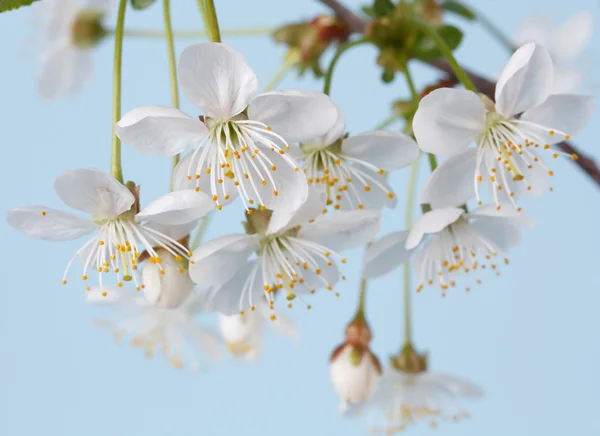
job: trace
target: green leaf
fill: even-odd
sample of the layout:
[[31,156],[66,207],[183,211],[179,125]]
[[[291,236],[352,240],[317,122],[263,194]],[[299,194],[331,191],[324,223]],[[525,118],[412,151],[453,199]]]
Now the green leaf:
[[17,9],[23,6],[28,6],[35,2],[40,0],[0,0],[0,13],[12,10]]
[[145,9],[150,6],[156,1],[154,0],[130,0],[132,7],[137,10],[141,10]]
[[[412,57],[427,62],[436,59],[442,56],[435,41],[427,35],[421,34],[419,38],[412,48]],[[445,42],[448,47],[453,51],[460,45],[463,35],[462,31],[456,27],[451,25],[441,25],[436,28],[437,32]]]
[[475,13],[462,3],[457,1],[452,0],[448,0],[442,4],[443,9],[454,14],[471,21],[475,20],[477,18]]
[[362,7],[362,11],[370,17],[374,19],[384,17],[390,15],[393,11],[395,6],[391,0],[374,0],[372,6],[366,6]]

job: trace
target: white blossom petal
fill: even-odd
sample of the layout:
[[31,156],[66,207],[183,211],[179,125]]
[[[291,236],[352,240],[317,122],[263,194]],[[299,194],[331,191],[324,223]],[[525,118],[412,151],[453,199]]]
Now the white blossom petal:
[[405,244],[409,234],[408,231],[391,233],[372,243],[366,248],[363,263],[363,277],[368,278],[382,276],[392,271],[409,260],[412,250],[405,249]]
[[537,14],[532,16],[521,24],[515,33],[515,42],[520,46],[524,44],[533,42],[547,47],[551,50],[552,48],[550,44],[550,37],[555,30],[553,25],[546,14]]
[[439,208],[460,206],[472,198],[475,194],[475,188],[474,184],[477,161],[477,149],[469,149],[463,153],[449,158],[441,163],[438,167],[431,175],[427,181],[419,196],[419,203],[424,204],[429,203],[434,209]]
[[282,207],[275,208],[269,222],[268,228],[266,233],[270,235],[285,231],[306,223],[310,220],[320,215],[326,206],[327,199],[324,192],[311,186],[308,190],[308,195],[306,200],[292,215],[289,211]]
[[554,71],[554,79],[551,94],[571,94],[579,91],[583,84],[584,80],[584,71],[578,67],[571,67],[557,66]]
[[234,234],[217,238],[203,244],[194,251],[189,268],[190,275],[193,281],[198,284],[210,287],[223,285],[228,282],[245,263],[247,259],[252,253],[258,249],[259,242],[256,235]]
[[430,93],[422,99],[413,120],[413,130],[419,146],[423,151],[443,156],[451,156],[463,152],[467,147],[485,128],[485,117],[486,113],[483,103],[478,95],[470,91],[447,88],[441,88]]
[[197,146],[201,143],[208,132],[204,123],[191,117],[178,109],[159,106],[144,106],[132,110],[125,114],[115,127],[115,132],[122,141],[138,151],[161,156],[172,156],[188,148]]
[[220,120],[226,120],[238,114],[244,110],[258,89],[258,82],[255,74],[242,55],[226,44],[209,42],[190,45],[182,53],[179,60],[179,73],[181,88],[187,99],[203,111],[203,115]]
[[335,106],[337,113],[336,120],[331,128],[326,133],[303,143],[304,146],[310,149],[322,149],[327,147],[339,139],[344,135],[346,127],[344,115],[338,105],[331,101],[331,103]]
[[282,313],[277,313],[275,320],[271,320],[270,317],[272,313],[269,309],[267,305],[263,303],[259,305],[257,309],[260,313],[261,316],[265,319],[269,318],[269,324],[276,332],[278,334],[283,337],[288,338],[294,341],[298,341],[300,336],[299,329],[291,318]]
[[399,132],[383,131],[373,131],[351,136],[343,140],[341,150],[343,156],[352,158],[363,161],[376,167],[387,171],[402,168],[411,164],[419,156],[419,148],[414,140],[408,136]]
[[250,103],[248,109],[248,115],[250,119],[259,121],[272,128],[274,132],[280,135],[289,142],[307,142],[330,131],[336,124],[338,117],[338,109],[328,96],[319,92],[291,89],[280,91],[272,91],[258,95]]
[[592,36],[594,24],[594,18],[592,14],[589,10],[581,10],[570,17],[561,27],[558,32],[552,32],[553,36],[553,43],[550,49],[553,57],[557,62],[568,62],[574,60],[583,50],[588,44]]
[[251,306],[260,304],[264,295],[263,282],[262,275],[259,267],[254,282],[253,287],[242,296],[242,292],[258,260],[248,262],[240,260],[235,269],[231,268],[234,274],[228,274],[230,279],[219,286],[214,288],[211,292],[210,304],[213,309],[224,315],[230,316],[241,313],[239,311],[250,309]]
[[214,203],[210,197],[203,193],[190,190],[171,192],[150,202],[143,210],[136,215],[136,220],[148,220],[159,224],[177,226],[186,224],[195,221],[207,215],[214,207]]
[[126,187],[109,175],[99,170],[90,168],[66,171],[55,180],[54,187],[61,200],[68,206],[74,209],[82,211],[101,218],[113,218],[129,210],[135,200],[134,196]]
[[507,117],[511,117],[521,113],[543,102],[550,93],[553,82],[553,64],[549,53],[544,47],[533,43],[527,43],[514,53],[502,72],[496,86],[495,94],[496,108],[497,112]]
[[[522,115],[521,119],[532,122],[550,129],[561,131],[568,135],[573,135],[577,133],[590,122],[594,109],[593,98],[590,96],[571,94],[559,94],[551,96],[541,104],[527,111]],[[545,135],[544,138],[550,144],[562,139],[557,135]]]
[[412,249],[418,246],[425,234],[438,233],[449,225],[456,221],[465,213],[464,209],[455,207],[449,207],[447,208],[435,209],[428,212],[421,216],[419,220],[415,224],[411,230],[406,242],[405,247],[408,249]]
[[439,387],[453,396],[468,398],[479,398],[483,396],[483,392],[481,388],[470,382],[452,375],[433,373],[428,372],[422,375],[427,381],[434,383]]
[[380,212],[373,210],[356,210],[342,212],[320,218],[311,223],[305,225],[298,231],[298,237],[308,239],[318,243],[334,251],[342,251],[360,246],[373,239],[379,231],[380,227]]
[[97,230],[97,226],[92,222],[79,217],[46,207],[40,206],[26,206],[13,209],[7,212],[7,222],[13,228],[33,238],[55,241],[59,241],[75,239],[81,236]]

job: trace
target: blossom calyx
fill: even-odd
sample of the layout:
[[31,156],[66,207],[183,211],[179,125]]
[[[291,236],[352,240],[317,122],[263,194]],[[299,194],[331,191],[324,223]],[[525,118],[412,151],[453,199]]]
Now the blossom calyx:
[[390,365],[394,368],[404,373],[413,374],[417,374],[425,372],[428,366],[427,359],[427,353],[419,354],[409,342],[402,349],[398,356],[394,356],[390,357]]
[[103,15],[102,13],[94,10],[83,10],[77,14],[72,24],[71,35],[73,45],[81,49],[87,49],[95,46],[108,34],[102,25]]

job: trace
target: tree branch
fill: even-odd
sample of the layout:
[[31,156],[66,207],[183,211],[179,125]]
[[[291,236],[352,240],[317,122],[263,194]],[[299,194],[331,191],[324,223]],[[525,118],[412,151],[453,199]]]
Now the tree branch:
[[[355,33],[364,33],[365,29],[368,24],[367,20],[357,15],[337,0],[317,0],[331,9],[339,19],[345,22],[348,27]],[[576,154],[579,159],[572,161],[600,186],[600,169],[593,159],[580,151],[571,142],[563,141],[556,146],[568,154]],[[493,100],[495,92],[495,83],[477,74],[465,69],[465,71],[478,90]],[[457,81],[448,63],[443,59],[439,59],[428,63],[431,66],[448,75],[452,82],[456,83]]]

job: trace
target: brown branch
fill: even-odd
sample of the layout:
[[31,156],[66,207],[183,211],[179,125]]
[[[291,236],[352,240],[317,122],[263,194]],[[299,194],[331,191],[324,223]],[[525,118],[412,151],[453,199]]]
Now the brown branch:
[[[573,162],[579,167],[600,186],[600,169],[593,159],[580,151],[571,142],[563,141],[556,146],[568,154],[579,156]],[[363,33],[368,23],[365,19],[357,15],[337,0],[318,0],[335,12],[336,16],[345,22],[354,33]],[[495,88],[495,83],[477,74],[465,69],[465,71],[468,75],[477,89],[490,98],[494,100]],[[452,69],[444,59],[439,59],[428,63],[431,66],[447,74],[449,78],[456,82],[456,78],[453,73]]]

